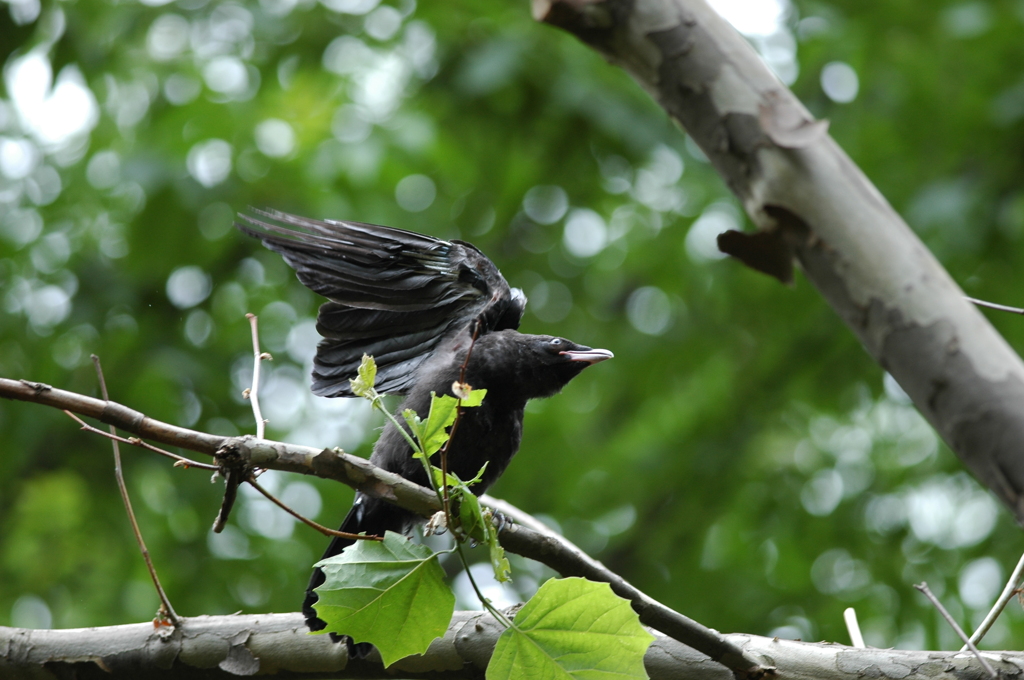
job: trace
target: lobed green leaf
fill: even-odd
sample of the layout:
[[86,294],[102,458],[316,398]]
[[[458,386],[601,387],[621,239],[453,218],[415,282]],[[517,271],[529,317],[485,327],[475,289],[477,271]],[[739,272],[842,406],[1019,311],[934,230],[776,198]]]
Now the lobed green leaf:
[[581,578],[566,578],[547,581],[516,615],[513,627],[506,630],[499,639],[486,672],[487,680],[526,678],[533,680],[551,680],[569,678],[623,680],[628,678],[647,679],[642,658],[654,637],[641,626],[637,615],[627,601],[613,594],[608,584],[591,582]]
[[328,624],[324,631],[348,635],[356,642],[370,642],[378,649],[386,667],[404,657],[425,652],[432,640],[445,634],[454,610],[455,598],[445,582],[445,574],[439,564],[437,555],[425,546],[412,543],[398,533],[386,532],[383,542],[360,540],[339,554],[316,564],[324,571],[325,583],[316,589],[320,600],[314,605],[317,615]]

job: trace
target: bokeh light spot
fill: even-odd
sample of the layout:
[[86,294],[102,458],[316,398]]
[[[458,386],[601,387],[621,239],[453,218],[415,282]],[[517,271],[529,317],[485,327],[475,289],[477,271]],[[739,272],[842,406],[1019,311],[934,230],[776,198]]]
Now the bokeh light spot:
[[396,8],[386,5],[377,8],[368,15],[364,23],[364,29],[369,36],[377,40],[383,41],[391,39],[398,31],[401,27],[403,16]]
[[608,231],[605,221],[598,213],[588,209],[574,209],[566,221],[563,237],[563,243],[567,251],[576,257],[585,258],[591,257],[601,252],[607,244],[608,238]]
[[767,36],[779,30],[789,4],[782,0],[710,0],[708,4],[740,32],[749,36]]
[[282,158],[291,154],[295,147],[296,138],[293,128],[285,121],[278,119],[267,119],[258,124],[255,130],[255,138],[257,146],[264,155],[274,158]]
[[196,144],[189,151],[187,158],[187,168],[192,177],[206,188],[210,188],[223,182],[230,174],[232,167],[232,146],[225,141],[218,139],[211,139]]
[[701,263],[723,259],[728,256],[717,248],[717,237],[724,232],[740,229],[738,212],[732,204],[721,202],[708,207],[693,224],[687,233],[684,243],[687,253],[691,260],[697,263]]
[[176,14],[163,14],[154,21],[147,34],[147,50],[150,56],[156,61],[167,61],[173,59],[182,53],[188,45],[190,25],[186,19]]
[[30,140],[22,138],[11,138],[5,137],[0,139],[0,173],[10,179],[23,179],[32,173],[40,159],[40,154],[35,146]]
[[211,281],[209,276],[200,268],[196,266],[187,266],[176,269],[169,277],[166,286],[166,292],[171,303],[180,309],[187,309],[193,307],[206,299],[211,291]]
[[848,64],[836,61],[828,63],[822,68],[820,80],[823,91],[832,101],[839,103],[850,103],[856,98],[859,88],[859,81],[856,71]]
[[649,335],[660,335],[667,331],[673,321],[673,313],[672,304],[667,294],[659,288],[654,286],[646,286],[637,289],[629,296],[626,306],[627,319],[634,328],[642,333]]
[[965,565],[960,572],[958,580],[958,588],[961,599],[966,606],[976,610],[987,610],[995,600],[1001,590],[1003,582],[1003,570],[999,563],[993,557],[983,557],[972,561]]
[[228,95],[239,95],[245,92],[249,86],[248,72],[244,63],[237,57],[229,55],[222,55],[211,60],[203,69],[203,77],[208,87],[215,92]]
[[121,169],[120,158],[116,152],[108,150],[99,152],[91,158],[86,168],[86,178],[95,189],[108,189],[116,185],[121,178]]
[[432,205],[436,197],[436,187],[432,179],[423,174],[413,174],[402,179],[397,185],[395,191],[396,201],[400,207],[409,212],[421,212]]
[[567,193],[560,187],[555,185],[542,185],[533,187],[526,192],[523,201],[523,210],[530,219],[540,224],[552,224],[562,218],[568,210],[569,204]]

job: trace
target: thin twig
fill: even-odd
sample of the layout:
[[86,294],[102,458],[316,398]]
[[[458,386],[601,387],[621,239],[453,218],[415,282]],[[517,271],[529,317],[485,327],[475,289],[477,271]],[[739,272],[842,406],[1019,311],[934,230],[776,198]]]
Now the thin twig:
[[[971,636],[970,643],[978,644],[994,623],[1008,603],[1018,591],[1019,586],[1024,576],[1024,555],[1022,555],[999,597],[981,624]],[[966,651],[969,647],[965,644],[961,651]]]
[[464,383],[466,371],[477,339],[478,339],[480,328],[480,322],[478,319],[474,326],[474,331],[471,337],[470,347],[467,350],[467,354],[460,368],[460,382]]
[[[219,466],[199,462],[159,448],[152,445],[136,437],[122,437],[111,432],[106,432],[88,424],[66,408],[63,412],[73,419],[80,425],[82,430],[102,436],[112,440],[146,449],[175,460],[174,467],[188,468],[192,467],[215,471],[219,470]],[[115,427],[109,426],[112,431]]]
[[843,616],[846,624],[851,641],[851,645],[856,648],[865,648],[866,646],[862,635],[854,608],[851,607],[844,610]]
[[957,623],[929,589],[925,581],[920,584],[915,584],[914,587],[925,595],[932,603],[947,622],[954,630],[957,634],[966,644],[972,653],[976,656],[980,663],[986,671],[993,679],[998,680],[998,674],[988,662],[981,654],[975,645],[968,637]]
[[330,529],[312,520],[305,517],[282,502],[257,482],[254,475],[250,475],[246,481],[269,500],[286,512],[302,522],[328,536],[335,536],[353,540],[371,540],[382,541],[383,537],[373,535],[357,534]]
[[[440,458],[442,474],[443,504],[447,526],[453,527],[452,519],[450,513],[450,504],[447,480],[448,469],[447,462],[447,454],[452,441],[457,431],[462,415],[461,398],[457,398],[456,409],[456,414],[447,440],[440,451]],[[460,385],[465,385],[465,376],[468,364],[480,331],[480,323],[478,319],[474,324],[474,329],[466,356],[460,368],[460,375],[459,379]]]
[[[220,458],[221,464],[219,471],[225,482],[225,489],[221,505],[212,527],[213,533],[219,533],[223,531],[237,497],[238,486],[244,481],[255,478],[253,469],[244,465],[239,467],[224,464],[226,459]],[[262,416],[258,396],[261,363],[263,359],[272,359],[270,354],[260,352],[258,336],[258,320],[255,314],[247,313],[246,317],[250,323],[254,360],[254,366],[251,386],[243,391],[243,398],[250,400],[256,426],[256,436],[259,440],[264,438],[266,420]]]
[[256,436],[263,440],[266,421],[262,416],[258,398],[258,389],[260,378],[260,368],[262,359],[272,360],[272,356],[268,353],[261,353],[258,338],[258,319],[255,314],[247,313],[246,317],[250,323],[254,356],[254,365],[252,383],[251,387],[243,392],[243,396],[250,400],[256,424]]
[[966,299],[978,306],[1000,311],[1023,315],[1024,315],[1024,309],[1012,307],[968,297]]
[[[163,589],[140,530],[129,496],[124,479],[118,443],[117,439],[112,439],[116,481],[135,537],[161,602],[161,610],[164,617],[169,620],[172,626],[178,626],[179,619],[166,593]],[[109,402],[109,396],[102,368],[99,357],[93,353],[91,357],[95,367],[103,399]],[[114,426],[110,425],[110,433],[116,437],[116,432]]]
[[456,540],[455,545],[455,549],[463,565],[464,571],[478,599],[484,607],[492,616],[501,625],[505,628],[516,628],[513,620],[496,608],[494,606],[490,599],[485,596],[476,581],[464,552],[464,546],[462,542]]

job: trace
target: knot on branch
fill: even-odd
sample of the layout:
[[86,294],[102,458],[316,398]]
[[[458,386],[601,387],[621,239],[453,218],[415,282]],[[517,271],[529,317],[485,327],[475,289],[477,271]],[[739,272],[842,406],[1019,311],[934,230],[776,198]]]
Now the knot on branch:
[[217,451],[214,455],[214,459],[219,468],[218,473],[225,480],[225,490],[220,509],[213,525],[213,531],[218,534],[223,530],[236,499],[239,485],[251,476],[255,468],[251,463],[251,453],[245,438],[230,438]]
[[39,382],[34,382],[22,379],[18,382],[32,389],[35,394],[38,395],[44,392],[53,390],[51,386],[47,384]]

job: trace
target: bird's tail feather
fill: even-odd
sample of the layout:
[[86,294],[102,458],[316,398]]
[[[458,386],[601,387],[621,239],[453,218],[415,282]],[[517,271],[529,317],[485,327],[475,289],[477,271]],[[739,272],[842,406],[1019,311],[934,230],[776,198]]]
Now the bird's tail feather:
[[[407,532],[414,520],[414,516],[392,504],[358,493],[351,509],[338,530],[354,534],[364,533],[368,535],[383,536],[386,531]],[[312,631],[324,630],[326,623],[317,616],[314,605],[319,599],[315,590],[326,581],[322,569],[315,568],[307,587],[302,609],[308,628]],[[350,638],[330,633],[333,641],[345,640],[351,658],[364,658],[372,646],[366,643],[353,644]],[[321,559],[325,559],[337,555],[355,542],[351,539],[334,536]]]

